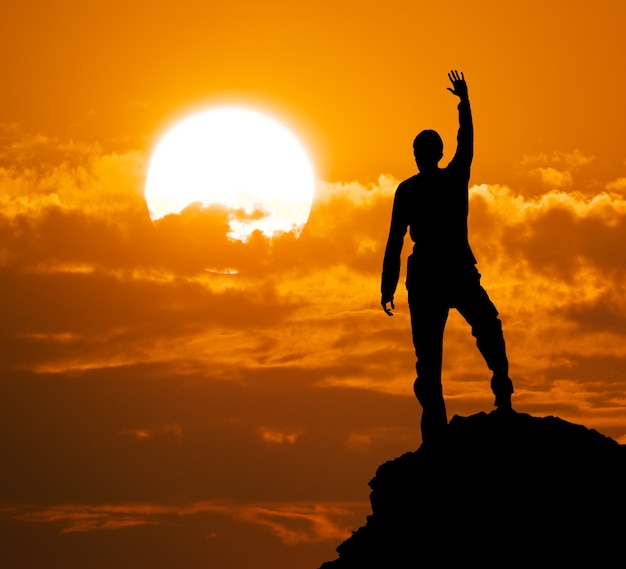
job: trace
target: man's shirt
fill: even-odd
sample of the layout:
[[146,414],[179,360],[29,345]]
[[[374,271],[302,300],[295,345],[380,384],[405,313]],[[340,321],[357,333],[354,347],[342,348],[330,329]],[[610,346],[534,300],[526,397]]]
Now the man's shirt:
[[459,127],[456,153],[447,167],[428,172],[421,172],[399,184],[395,194],[390,229],[383,264],[381,291],[384,298],[391,298],[396,289],[400,271],[400,256],[407,229],[414,244],[411,264],[414,270],[424,270],[425,274],[449,274],[458,268],[477,263],[468,242],[468,190],[471,164],[473,156],[473,127],[469,101],[459,103]]

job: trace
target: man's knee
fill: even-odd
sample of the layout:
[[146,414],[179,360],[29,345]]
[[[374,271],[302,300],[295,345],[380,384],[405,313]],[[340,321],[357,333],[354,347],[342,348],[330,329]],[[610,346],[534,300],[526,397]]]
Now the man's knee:
[[443,394],[442,385],[440,381],[428,379],[419,376],[414,383],[414,392],[419,402],[423,407],[435,404],[443,400]]
[[472,335],[477,339],[484,338],[499,338],[503,336],[503,332],[502,323],[498,316],[497,312],[493,313],[489,312],[473,320],[471,326]]

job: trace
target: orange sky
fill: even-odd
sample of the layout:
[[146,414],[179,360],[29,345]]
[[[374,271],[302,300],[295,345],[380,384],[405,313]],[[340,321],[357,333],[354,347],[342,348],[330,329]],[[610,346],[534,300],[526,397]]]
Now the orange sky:
[[[0,527],[7,538],[9,569],[101,567],[306,569],[335,557],[334,548],[363,522],[369,509],[367,484],[379,464],[419,446],[419,409],[412,395],[413,359],[405,291],[399,287],[396,317],[387,319],[379,307],[379,277],[393,194],[398,181],[414,173],[410,143],[421,128],[438,128],[452,156],[457,116],[445,73],[454,67],[466,72],[477,132],[471,193],[470,237],[487,290],[501,312],[516,390],[515,409],[540,416],[557,415],[626,442],[624,374],[626,367],[626,168],[623,60],[626,5],[620,1],[549,3],[534,0],[509,6],[490,0],[421,6],[414,2],[362,3],[230,2],[219,7],[207,2],[42,2],[5,0],[0,7],[0,68],[3,80],[0,110],[0,376],[0,429],[4,465],[0,473]],[[150,223],[142,191],[150,150],[167,127],[192,110],[224,102],[250,105],[286,123],[310,150],[318,176],[315,204],[301,237],[255,238],[246,243],[228,241],[225,212],[216,207]],[[488,376],[464,321],[453,313],[446,332],[444,386],[450,416],[491,410]],[[238,275],[219,275],[206,268],[236,268]]]

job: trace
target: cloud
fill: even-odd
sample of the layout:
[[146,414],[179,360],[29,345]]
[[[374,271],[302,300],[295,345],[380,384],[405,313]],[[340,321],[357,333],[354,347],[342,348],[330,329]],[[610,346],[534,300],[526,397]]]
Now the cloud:
[[[351,504],[296,504],[284,506],[255,506],[238,509],[234,512],[237,517],[246,521],[266,527],[286,544],[335,540],[340,543],[351,534],[352,527],[347,522],[353,521],[355,516],[354,509],[357,505]],[[363,504],[359,504],[359,509],[363,508]]]
[[58,506],[51,508],[23,513],[8,511],[19,521],[34,523],[52,523],[61,525],[63,533],[85,532],[99,530],[117,530],[125,528],[157,523],[149,520],[150,516],[162,512],[162,509],[151,507],[143,507],[126,508],[122,506]]
[[536,174],[540,179],[544,185],[553,188],[562,188],[571,186],[573,179],[571,174],[567,171],[561,171],[551,167],[540,167],[532,170],[531,173]]
[[525,155],[522,160],[522,165],[527,166],[531,166],[541,164],[561,165],[573,169],[577,169],[592,164],[595,159],[593,156],[587,156],[578,149],[567,152],[563,151],[555,151],[549,154]]
[[261,427],[259,431],[262,439],[264,441],[271,444],[290,444],[292,445],[296,443],[301,433],[293,431],[284,431],[265,427]]
[[[38,153],[48,145],[54,150],[48,160],[30,168],[27,148],[14,148],[20,168],[5,165],[0,174],[0,292],[0,304],[5,315],[0,332],[6,355],[1,362],[5,371],[30,370],[42,374],[62,374],[158,365],[173,378],[192,372],[209,381],[259,381],[262,385],[276,377],[303,382],[311,389],[343,389],[406,397],[411,403],[414,360],[405,290],[399,286],[396,317],[386,318],[379,307],[379,278],[397,179],[383,175],[373,184],[319,182],[310,219],[299,238],[287,233],[271,239],[256,233],[246,244],[228,239],[228,211],[221,207],[189,208],[182,214],[150,223],[141,190],[145,157],[133,152],[122,155],[105,154],[97,148],[65,146],[32,142]],[[576,152],[528,159],[527,168],[567,174],[567,187],[530,192],[517,191],[514,185],[478,185],[470,193],[470,236],[485,286],[503,317],[519,409],[559,408],[568,418],[605,423],[590,403],[598,394],[598,388],[569,392],[558,387],[576,379],[578,358],[597,358],[598,376],[623,363],[625,303],[622,285],[626,268],[626,206],[621,179],[601,183],[589,179],[595,161]],[[444,379],[451,413],[471,413],[491,406],[487,372],[465,323],[452,315],[446,333]],[[249,433],[268,448],[296,448],[307,441],[307,427],[287,420],[259,421]],[[149,443],[163,439],[162,425],[180,424],[184,435],[189,430],[176,416],[160,421],[123,426],[138,441]],[[380,444],[374,431],[359,428],[344,443],[354,450]],[[411,248],[408,237],[403,254],[403,268]],[[607,395],[615,387],[606,383]]]
[[214,514],[245,522],[268,530],[286,544],[312,543],[325,541],[340,542],[349,536],[357,518],[370,507],[368,503],[334,503],[238,504],[223,500],[198,502],[176,506],[152,504],[104,505],[62,505],[39,509],[31,509],[15,506],[4,508],[0,516],[22,522],[58,525],[62,533],[75,533],[122,530],[133,527],[169,524],[172,519]]
[[[300,239],[289,233],[270,239],[255,233],[246,244],[228,239],[228,212],[223,208],[189,208],[181,215],[169,216],[152,225],[137,187],[142,160],[134,153],[122,156],[98,155],[98,148],[81,149],[76,160],[41,165],[35,170],[4,169],[0,195],[6,207],[0,212],[2,279],[5,344],[12,346],[12,358],[2,365],[47,371],[123,365],[141,361],[205,359],[213,366],[232,365],[247,351],[251,362],[270,361],[294,362],[294,358],[320,362],[336,357],[339,352],[330,348],[338,336],[328,333],[328,325],[338,317],[336,299],[319,308],[320,298],[335,299],[338,288],[349,288],[350,306],[371,307],[371,295],[362,278],[378,274],[389,203],[395,181],[387,176],[368,188],[353,184],[320,184],[312,218]],[[279,342],[283,345],[282,351],[261,353]],[[290,335],[292,348],[285,352],[283,340]],[[286,334],[280,325],[289,322],[291,330]]]
[[606,189],[609,191],[614,191],[620,193],[624,193],[626,190],[626,177],[621,177],[607,184]]
[[140,441],[152,439],[156,437],[169,436],[174,436],[179,437],[183,435],[183,427],[179,424],[168,424],[160,426],[156,428],[136,428],[123,431],[122,434],[130,436]]
[[626,201],[618,195],[602,192],[592,195],[576,192],[567,192],[552,191],[535,198],[526,198],[514,195],[509,188],[481,186],[473,188],[472,195],[477,207],[472,206],[472,214],[477,213],[471,220],[472,226],[477,228],[475,242],[480,250],[483,241],[492,246],[497,240],[494,234],[490,240],[482,229],[484,217],[491,232],[497,232],[504,246],[497,254],[503,257],[513,256],[515,262],[523,261],[529,263],[532,270],[557,272],[562,276],[569,275],[584,267],[604,272],[608,270],[622,270],[626,265],[621,243],[626,226]]
[[10,217],[42,211],[48,206],[56,206],[66,210],[79,210],[92,217],[112,217],[116,212],[132,210],[144,211],[146,207],[143,198],[143,181],[146,164],[146,158],[139,152],[115,153],[105,154],[97,145],[69,142],[37,135],[23,139],[2,149],[0,156],[0,204],[3,216]]
[[603,189],[603,170],[607,164],[600,163],[595,157],[583,154],[580,150],[575,149],[569,152],[557,151],[547,154],[525,155],[521,161],[519,171],[516,177],[516,183],[519,187],[522,194],[529,197],[537,197],[551,190],[568,190],[573,189],[578,192],[584,192],[592,195]]

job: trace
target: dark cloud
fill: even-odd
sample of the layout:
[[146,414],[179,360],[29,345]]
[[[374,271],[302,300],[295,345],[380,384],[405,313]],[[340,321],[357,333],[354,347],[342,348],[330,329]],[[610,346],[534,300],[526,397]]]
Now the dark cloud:
[[0,305],[4,315],[0,330],[5,351],[2,367],[32,367],[66,361],[75,362],[117,362],[126,358],[142,358],[142,354],[152,353],[151,358],[159,358],[153,346],[160,343],[164,346],[163,357],[168,358],[173,356],[166,343],[195,336],[209,337],[218,331],[222,334],[229,330],[242,331],[253,337],[260,330],[284,324],[298,307],[294,302],[279,298],[270,284],[262,283],[246,292],[230,288],[215,291],[205,284],[183,278],[166,281],[133,278],[128,275],[118,276],[97,271],[85,273],[24,273],[6,270],[0,271]]
[[626,251],[622,245],[626,239],[626,213],[616,208],[613,216],[597,217],[592,210],[588,215],[580,215],[573,209],[564,204],[544,210],[532,219],[525,220],[521,223],[515,223],[506,228],[503,235],[503,243],[510,255],[527,258],[533,269],[542,272],[554,273],[569,280],[574,279],[582,265],[594,267],[599,270],[608,272],[617,270],[622,271],[626,269]]
[[[356,514],[349,512],[343,515],[327,511],[328,525],[334,530],[323,542],[318,539],[285,545],[284,536],[275,535],[273,529],[242,516],[238,517],[226,509],[199,507],[180,508],[157,505],[132,504],[106,507],[71,505],[53,511],[42,509],[14,512],[4,510],[0,515],[0,530],[7,540],[3,558],[8,567],[34,567],[58,562],[68,569],[80,569],[86,567],[133,569],[141,568],[168,569],[179,566],[192,567],[276,567],[276,559],[280,559],[290,566],[298,566],[304,558],[312,566],[318,566],[335,555],[334,547],[349,535],[349,530],[362,524],[369,506],[366,501]],[[84,520],[94,525],[99,522],[106,526],[93,531],[63,531]],[[307,505],[312,520],[323,516],[323,512],[315,512],[314,505]],[[315,533],[306,527],[302,533],[315,538]],[[121,520],[132,521],[135,525],[122,526]],[[282,521],[285,533],[289,532],[289,524]],[[243,543],[244,547],[233,545]]]
[[[354,477],[367,478],[383,458],[407,445],[404,425],[416,409],[411,399],[346,388],[316,388],[325,373],[283,368],[258,373],[242,371],[239,381],[220,381],[199,373],[185,373],[164,364],[56,374],[3,373],[2,399],[6,408],[1,420],[5,461],[3,472],[3,500],[20,503],[47,504],[177,500],[192,501],[230,497],[242,501],[272,501],[362,499],[366,488],[353,485]],[[352,453],[345,446],[351,433],[367,433],[378,427],[385,427],[386,436],[372,441],[366,452]],[[261,429],[300,433],[294,444],[272,444],[263,438]],[[333,463],[333,476],[328,471],[328,465]],[[411,437],[416,445],[417,431]]]
[[611,290],[598,297],[585,302],[576,303],[564,309],[564,317],[574,322],[578,325],[579,329],[594,333],[601,332],[606,332],[615,334],[621,336],[626,336],[626,312],[624,309],[624,296]]

